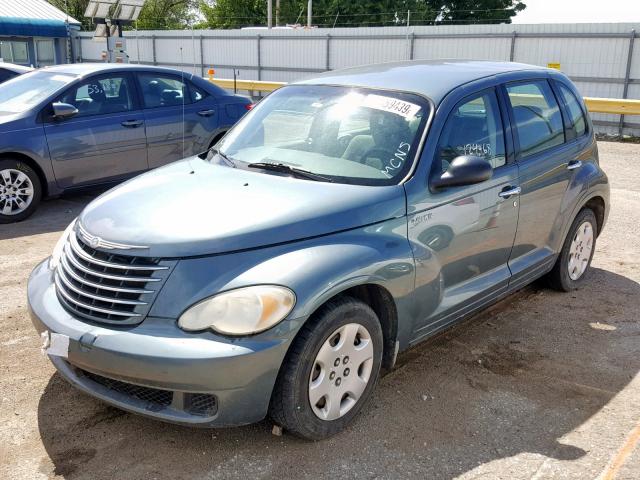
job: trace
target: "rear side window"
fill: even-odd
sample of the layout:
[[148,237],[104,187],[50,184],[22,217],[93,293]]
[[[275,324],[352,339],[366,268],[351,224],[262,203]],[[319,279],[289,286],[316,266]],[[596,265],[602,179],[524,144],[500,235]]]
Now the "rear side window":
[[495,93],[492,91],[464,101],[455,108],[447,120],[438,144],[436,161],[440,161],[442,173],[447,170],[451,161],[455,158],[462,155],[472,155],[484,158],[495,168],[505,165],[505,148],[502,121]]
[[561,83],[558,83],[570,117],[570,123],[576,138],[582,136],[586,131],[586,120],[581,105],[571,90]]
[[188,104],[192,103],[185,83],[178,77],[154,74],[138,74],[140,85],[142,91],[145,108],[151,108],[173,106],[178,106],[183,104]]
[[563,125],[559,106],[548,83],[543,80],[506,86],[513,113],[520,146],[521,157],[525,157],[561,144],[565,142]]
[[205,91],[196,86],[192,83],[189,83],[189,87],[191,103],[195,103],[205,98],[206,98],[207,94]]

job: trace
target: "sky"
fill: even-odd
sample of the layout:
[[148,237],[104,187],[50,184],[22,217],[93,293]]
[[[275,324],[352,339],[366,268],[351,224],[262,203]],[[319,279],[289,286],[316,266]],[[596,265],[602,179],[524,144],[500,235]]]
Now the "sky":
[[598,23],[621,22],[640,22],[640,0],[523,0],[528,7],[513,18],[513,23]]

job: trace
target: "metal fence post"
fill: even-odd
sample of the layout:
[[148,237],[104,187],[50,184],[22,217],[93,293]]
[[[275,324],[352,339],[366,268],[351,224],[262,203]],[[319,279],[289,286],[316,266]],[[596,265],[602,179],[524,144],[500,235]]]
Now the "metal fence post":
[[261,35],[257,33],[256,39],[257,37],[257,72],[258,80],[261,80]]
[[517,35],[516,31],[513,31],[511,36],[510,55],[509,61],[514,61],[515,49],[515,44]]
[[157,65],[156,54],[156,43],[155,39],[156,39],[155,35],[153,35],[151,36],[152,44],[152,57],[153,65]]
[[326,38],[326,42],[325,61],[326,59],[325,66],[327,71],[331,70],[330,65],[330,45],[331,35],[327,33]]
[[83,62],[82,51],[82,38],[84,37],[78,36],[77,37],[77,42],[78,52],[79,62],[81,63]]
[[203,78],[205,74],[204,61],[203,42],[203,35],[200,35],[199,39],[200,55],[201,77],[202,76]]
[[414,58],[414,50],[415,34],[413,31],[410,35],[409,54],[409,60],[413,60]]
[[[630,81],[631,63],[632,65],[634,43],[635,39],[635,29],[632,29],[629,41],[628,52],[624,82],[622,98],[627,99]],[[624,127],[624,115],[620,115],[619,128],[619,135],[622,136]]]

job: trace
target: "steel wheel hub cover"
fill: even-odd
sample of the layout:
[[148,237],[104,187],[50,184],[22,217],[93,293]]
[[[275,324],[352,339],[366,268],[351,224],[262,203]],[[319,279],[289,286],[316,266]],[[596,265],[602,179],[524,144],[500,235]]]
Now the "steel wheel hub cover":
[[569,277],[576,282],[584,273],[587,267],[593,247],[594,232],[590,222],[583,222],[577,230],[574,236],[569,250],[568,269]]
[[323,420],[335,420],[343,416],[354,407],[362,395],[369,382],[373,366],[373,359],[374,351],[370,334],[364,326],[356,323],[349,323],[335,330],[322,345],[314,361],[309,381],[309,401],[313,411],[317,417]]

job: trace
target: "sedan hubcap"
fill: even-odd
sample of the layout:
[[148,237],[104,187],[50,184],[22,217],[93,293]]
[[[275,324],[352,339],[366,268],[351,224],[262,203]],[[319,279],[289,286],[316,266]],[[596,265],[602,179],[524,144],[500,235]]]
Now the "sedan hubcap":
[[314,413],[319,418],[323,420],[334,420],[340,418],[354,407],[362,395],[369,381],[373,365],[373,346],[370,334],[364,326],[356,323],[351,323],[343,326],[334,331],[323,344],[318,353],[314,362],[309,381],[309,400]]
[[33,186],[31,181],[27,175],[20,171],[15,169],[5,169],[0,171],[0,212],[5,215],[15,215],[20,213],[27,209],[33,200]]
[[593,246],[593,229],[590,222],[583,222],[576,231],[569,250],[568,271],[570,278],[575,281],[579,279],[584,273],[588,265],[590,259]]

